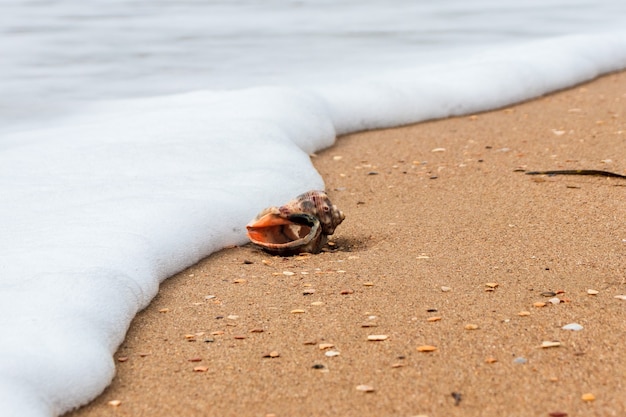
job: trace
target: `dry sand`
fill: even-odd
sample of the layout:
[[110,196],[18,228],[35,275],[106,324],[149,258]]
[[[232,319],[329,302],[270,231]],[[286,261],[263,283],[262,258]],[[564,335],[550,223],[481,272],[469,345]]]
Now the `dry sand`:
[[[626,416],[626,301],[614,297],[626,293],[626,179],[579,176],[531,177],[516,169],[600,169],[626,174],[626,73],[618,73],[547,97],[486,113],[340,137],[336,146],[312,158],[325,180],[330,197],[348,216],[333,237],[334,249],[316,256],[275,258],[249,246],[223,250],[166,281],[150,306],[137,316],[117,354],[117,378],[97,400],[69,416],[431,416]],[[569,322],[583,325],[580,331],[562,330]],[[559,347],[540,348],[543,341],[560,341]],[[387,335],[386,341],[368,341],[368,335]],[[428,354],[416,349],[424,344],[437,347]],[[562,302],[549,303],[551,290]],[[372,392],[358,391],[360,384],[372,387]],[[593,394],[595,401],[583,401],[584,394]],[[526,364],[514,363],[524,357]]]

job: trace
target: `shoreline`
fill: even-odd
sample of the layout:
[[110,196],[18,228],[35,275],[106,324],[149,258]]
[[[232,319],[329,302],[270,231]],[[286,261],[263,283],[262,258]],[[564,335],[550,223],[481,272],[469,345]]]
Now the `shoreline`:
[[[334,415],[461,416],[504,415],[617,415],[626,412],[624,345],[621,329],[626,319],[626,301],[614,297],[626,294],[626,180],[611,178],[572,176],[528,176],[515,170],[596,169],[626,174],[626,72],[619,72],[536,99],[489,112],[341,136],[334,146],[312,158],[334,203],[347,214],[333,237],[333,249],[318,255],[287,258],[272,257],[248,246],[223,250],[165,281],[153,302],[135,318],[125,340],[115,355],[118,374],[109,388],[90,404],[66,416],[212,415],[261,416]],[[579,332],[561,329],[572,322],[584,326]],[[387,335],[384,341],[368,341],[370,335]],[[434,352],[419,352],[418,346],[436,346]],[[559,341],[560,346],[542,347],[542,343]]]

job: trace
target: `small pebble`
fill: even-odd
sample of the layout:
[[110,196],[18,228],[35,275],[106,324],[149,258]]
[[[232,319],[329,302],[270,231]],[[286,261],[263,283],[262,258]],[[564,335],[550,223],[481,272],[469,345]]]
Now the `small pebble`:
[[363,392],[368,392],[366,393],[374,392],[375,390],[372,386],[368,385],[358,385],[356,388],[356,390]]
[[566,412],[556,411],[552,412],[550,412],[549,415],[551,417],[566,417],[569,415]]
[[291,271],[283,271],[283,273],[282,271],[283,275],[287,276],[291,276],[295,275],[295,273]]
[[534,305],[533,306],[537,308],[545,307],[548,304],[544,302],[536,302],[532,304]]
[[108,404],[109,406],[116,407],[120,406],[122,402],[119,400],[112,400],[108,402]]
[[600,292],[594,289],[588,289],[587,292],[587,294],[592,295],[596,295]]
[[491,364],[497,362],[497,359],[493,357],[487,357],[485,360],[486,363]]
[[315,293],[315,289],[307,289],[303,291],[303,295],[311,295]]
[[485,285],[486,287],[494,289],[498,287],[499,285],[500,284],[493,282],[489,282],[491,283],[486,283]]
[[341,295],[347,295],[352,294],[355,292],[351,289],[345,289],[340,292]]
[[324,304],[322,301],[314,301],[316,302],[312,302],[311,305],[314,306],[320,306]]
[[382,341],[388,339],[388,335],[368,335],[368,337],[367,337],[369,341]]
[[201,362],[202,360],[203,359],[199,357],[196,357],[188,359],[189,362]]
[[118,362],[124,362],[128,361],[128,357],[126,356],[121,356],[117,358]]
[[579,331],[583,329],[583,326],[577,323],[571,323],[562,327],[563,330],[566,330]]
[[444,292],[449,292],[453,289],[451,287],[443,286],[441,286],[441,291]]
[[275,358],[280,357],[280,353],[276,351],[272,351],[262,356],[265,358]]
[[513,360],[513,363],[518,364],[525,364],[529,361],[526,358],[522,357],[518,357]]
[[319,349],[322,350],[330,349],[330,348],[334,347],[334,344],[330,343],[320,343],[318,346]]
[[581,396],[581,399],[586,402],[591,402],[596,400],[595,395],[592,393],[586,393]]
[[321,364],[315,364],[311,367],[314,369],[324,369],[325,367],[325,365]]
[[555,292],[551,291],[545,291],[547,292],[542,292],[541,295],[547,297],[553,297],[557,294]]
[[463,327],[467,330],[476,330],[480,327],[478,325],[474,324],[468,324]]
[[335,357],[340,355],[340,352],[331,350],[325,352],[325,356],[330,357]]
[[436,322],[441,320],[442,318],[438,316],[433,316],[435,317],[431,317],[427,318],[427,321],[430,322]]
[[166,313],[170,311],[169,308],[161,308],[163,309],[159,309],[159,313]]
[[521,316],[529,316],[532,314],[528,311],[521,311],[516,315]]
[[197,366],[193,368],[194,373],[195,372],[199,372],[199,373],[203,372],[207,372],[209,368],[205,366]]
[[230,315],[226,317],[228,318],[226,319],[235,320],[236,320],[240,317],[237,315]]
[[295,314],[300,314],[305,313],[305,310],[301,309],[295,309],[290,311],[292,312],[290,313]]

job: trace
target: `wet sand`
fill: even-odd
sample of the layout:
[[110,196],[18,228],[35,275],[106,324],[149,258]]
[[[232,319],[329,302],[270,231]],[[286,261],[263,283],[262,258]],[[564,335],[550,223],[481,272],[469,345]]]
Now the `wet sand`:
[[[166,281],[151,305],[137,316],[117,354],[117,377],[106,391],[92,403],[67,416],[432,416],[626,416],[626,301],[615,297],[626,293],[626,179],[591,176],[528,176],[522,170],[593,169],[626,174],[626,73],[622,72],[526,103],[486,113],[340,137],[334,147],[312,157],[324,179],[331,198],[347,216],[332,238],[333,245],[320,255],[286,258],[272,257],[248,245],[221,251]],[[579,332],[561,328],[572,322],[584,326]],[[368,341],[369,335],[385,335],[386,340]],[[417,351],[425,344],[437,348],[431,352]],[[541,348],[543,342],[559,342],[559,346]]]

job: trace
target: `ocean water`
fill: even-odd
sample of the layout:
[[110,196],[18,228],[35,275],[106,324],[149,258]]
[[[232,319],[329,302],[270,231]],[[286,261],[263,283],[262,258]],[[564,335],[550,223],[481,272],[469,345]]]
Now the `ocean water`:
[[544,94],[626,67],[625,1],[617,0],[472,1],[344,0],[258,1],[0,0],[0,402],[3,416],[56,416],[91,400],[109,384],[116,370],[112,357],[135,314],[152,300],[161,281],[222,247],[245,242],[245,224],[263,207],[282,203],[301,192],[325,186],[307,155],[332,145],[339,134],[487,110]]

